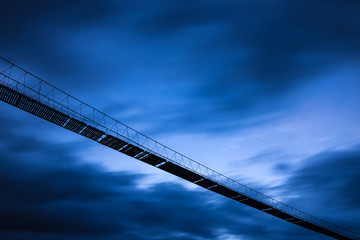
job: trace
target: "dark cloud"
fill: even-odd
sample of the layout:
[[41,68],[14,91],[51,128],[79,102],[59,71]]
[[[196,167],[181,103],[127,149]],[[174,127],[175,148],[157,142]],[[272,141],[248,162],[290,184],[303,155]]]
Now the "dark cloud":
[[[95,1],[90,3],[82,0],[54,2],[44,1],[18,1],[6,2],[2,8],[0,25],[3,30],[0,47],[6,56],[43,76],[59,79],[60,86],[66,82],[73,88],[80,91],[103,90],[114,95],[123,95],[130,92],[138,93],[130,100],[134,106],[143,108],[143,116],[153,118],[153,129],[158,130],[167,125],[166,131],[182,130],[223,132],[230,129],[259,125],[282,116],[281,110],[292,104],[283,102],[283,98],[290,90],[336,65],[359,61],[360,41],[360,20],[357,10],[360,6],[358,1],[315,1],[290,2],[281,0],[258,3],[233,1],[184,1],[170,2],[162,0],[154,1]],[[155,96],[165,95],[171,99],[184,89],[187,93],[166,104],[166,100]],[[107,80],[113,86],[111,91],[99,82]],[[135,82],[126,85],[124,79]],[[150,84],[155,87],[147,89]]]
[[[283,190],[296,196],[301,196],[302,201],[299,201],[300,197],[288,203],[302,209],[308,209],[309,212],[318,212],[318,217],[326,218],[331,222],[336,223],[341,226],[345,226],[353,230],[359,229],[360,223],[357,217],[360,213],[359,205],[360,201],[360,193],[356,190],[360,182],[358,171],[360,167],[360,148],[357,147],[351,150],[335,151],[326,152],[309,158],[307,164],[303,166],[298,170],[293,173],[289,181],[283,186]],[[318,206],[324,206],[321,208]]]
[[156,184],[145,189],[137,186],[147,176],[126,172],[109,172],[96,165],[83,162],[73,155],[77,146],[56,144],[45,142],[31,135],[25,135],[11,130],[18,123],[1,116],[0,144],[1,148],[0,163],[0,214],[0,235],[1,239],[92,239],[182,239],[220,239],[228,234],[251,239],[287,239],[287,235],[296,233],[299,239],[316,239],[317,235],[270,216],[204,190],[189,190],[178,184],[168,182]]
[[[191,122],[195,129],[202,131],[203,125],[207,129],[217,130],[221,121],[220,131],[231,129],[235,126],[240,127],[245,123],[251,121],[254,125],[261,124],[280,116],[275,114],[267,116],[287,106],[282,97],[295,87],[302,84],[309,78],[328,70],[333,66],[351,61],[360,61],[356,53],[360,52],[360,20],[356,10],[360,7],[358,2],[353,1],[348,5],[340,1],[319,1],[315,3],[311,1],[300,2],[274,1],[258,3],[230,2],[215,3],[201,2],[191,4],[185,3],[170,7],[165,6],[163,11],[157,11],[150,17],[146,18],[147,35],[161,38],[172,37],[184,42],[189,46],[186,50],[191,52],[192,56],[188,64],[188,69],[203,85],[198,89],[196,98],[190,100],[184,109],[175,109],[179,113],[174,115],[174,119],[183,121],[183,127],[189,126]],[[245,121],[230,122],[237,116],[241,116]],[[261,115],[263,117],[255,120],[247,117]]]
[[[100,25],[112,16],[116,15],[120,18],[126,9],[126,4],[118,4],[116,8],[108,1],[94,1],[90,2],[81,0],[75,1],[49,1],[39,0],[31,1],[15,0],[4,4],[0,10],[1,17],[0,26],[3,31],[2,37],[0,40],[0,48],[3,56],[30,70],[39,69],[41,70],[35,74],[45,77],[49,76],[54,79],[72,79],[76,78],[80,81],[79,76],[85,77],[91,67],[87,66],[84,55],[80,60],[71,45],[71,38],[78,33]],[[83,38],[80,44],[86,44],[89,39]]]

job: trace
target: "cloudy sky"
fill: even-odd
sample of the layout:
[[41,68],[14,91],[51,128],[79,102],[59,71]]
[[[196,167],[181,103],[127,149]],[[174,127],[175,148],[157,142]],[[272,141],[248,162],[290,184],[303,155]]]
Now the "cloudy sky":
[[[360,2],[355,0],[251,1],[204,1],[128,0],[76,1],[12,0],[0,5],[0,49],[1,55],[85,102],[180,152],[251,187],[313,215],[355,231],[360,229],[360,122]],[[56,239],[85,240],[142,239],[146,240],[185,239],[196,240],[329,239],[192,185],[161,171],[1,102],[0,105],[0,239]]]

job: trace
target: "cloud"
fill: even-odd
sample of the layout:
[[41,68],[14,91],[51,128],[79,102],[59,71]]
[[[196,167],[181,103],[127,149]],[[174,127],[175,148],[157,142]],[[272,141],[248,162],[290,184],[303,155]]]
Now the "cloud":
[[[192,125],[194,130],[203,128],[216,130],[221,122],[221,130],[244,126],[248,127],[247,121],[253,124],[268,122],[281,116],[280,110],[287,107],[283,97],[296,87],[327,70],[332,66],[354,60],[359,61],[353,52],[359,52],[360,29],[357,24],[360,20],[355,10],[359,3],[355,2],[347,6],[338,1],[333,1],[313,4],[309,2],[291,3],[284,1],[276,1],[257,3],[231,2],[217,3],[199,2],[192,4],[186,2],[172,7],[164,6],[163,11],[158,10],[144,19],[146,32],[145,36],[176,39],[186,44],[177,46],[181,48],[182,52],[191,51],[191,55],[187,70],[192,73],[192,77],[198,80],[203,85],[195,90],[196,95],[187,102],[183,109],[175,109],[179,113],[174,115],[174,119],[180,119],[177,124],[183,123],[184,127]],[[176,51],[173,56],[178,56]],[[244,120],[239,120],[239,115]]]
[[1,15],[1,21],[0,26],[3,30],[3,36],[0,41],[0,48],[3,56],[30,70],[38,69],[42,72],[35,72],[36,75],[45,76],[74,78],[85,74],[84,68],[88,70],[83,60],[79,62],[75,55],[69,47],[69,38],[79,31],[95,26],[100,22],[116,14],[122,14],[123,8],[116,8],[116,13],[112,4],[108,1],[103,1],[89,2],[80,0],[72,1],[51,2],[42,0],[29,1],[15,0],[4,4],[0,11]]
[[44,141],[30,134],[13,131],[17,123],[2,116],[1,122],[0,141],[1,150],[0,163],[0,212],[2,217],[0,221],[0,239],[85,239],[89,240],[98,239],[182,239],[200,240],[205,239],[221,239],[225,236],[255,240],[264,238],[273,239],[286,239],[289,233],[296,233],[299,239],[315,239],[313,233],[290,224],[205,190],[189,190],[178,184],[169,182],[155,184],[145,189],[137,187],[146,176],[129,172],[109,172],[97,165],[83,162],[74,152],[77,146],[56,144]]
[[307,209],[316,216],[327,219],[329,221],[353,230],[359,229],[360,223],[357,216],[360,214],[358,206],[360,201],[360,193],[356,190],[360,181],[358,170],[360,167],[360,148],[356,147],[352,149],[337,151],[327,151],[309,158],[306,164],[296,171],[292,173],[292,177],[288,181],[282,188],[285,195],[298,196],[288,203],[301,209]]
[[[107,84],[100,84],[98,79],[106,79],[113,89],[104,92],[122,96],[135,106],[142,109],[141,114],[154,120],[152,128],[161,132],[164,125],[170,126],[165,131],[182,131],[221,132],[263,124],[283,116],[283,110],[289,106],[282,99],[296,87],[339,64],[359,61],[360,20],[356,10],[360,7],[356,0],[345,4],[338,0],[316,2],[304,1],[297,3],[281,0],[258,3],[231,1],[214,2],[204,1],[179,1],[173,4],[163,0],[149,2],[143,1],[99,1],[92,3],[84,1],[63,1],[59,3],[35,1],[10,1],[2,8],[1,21],[3,36],[0,41],[2,50],[14,61],[40,71],[35,73],[59,79],[59,84],[65,81],[75,89],[90,91],[105,89]],[[134,91],[137,95],[131,96]]]

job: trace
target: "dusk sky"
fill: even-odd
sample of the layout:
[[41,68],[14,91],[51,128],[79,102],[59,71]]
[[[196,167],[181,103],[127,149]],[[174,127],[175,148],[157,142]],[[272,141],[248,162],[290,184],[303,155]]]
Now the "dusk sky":
[[[310,214],[360,233],[360,1],[321,0],[223,1],[111,0],[94,1],[76,0],[49,1],[39,0],[13,0],[2,2],[0,8],[0,55],[72,95],[126,124],[191,158],[252,188]],[[261,240],[303,240],[330,239],[211,192],[4,103],[0,101],[0,240],[43,240],[116,240],[120,239],[139,240]]]

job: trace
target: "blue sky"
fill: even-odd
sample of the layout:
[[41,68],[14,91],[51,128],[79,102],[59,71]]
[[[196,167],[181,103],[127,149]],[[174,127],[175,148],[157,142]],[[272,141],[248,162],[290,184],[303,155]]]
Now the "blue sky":
[[[1,55],[76,97],[178,151],[251,187],[313,215],[354,230],[360,229],[360,195],[358,190],[360,164],[360,18],[358,14],[360,3],[356,1],[222,1],[90,1],[25,1],[15,0],[2,4],[0,11],[1,25],[0,49]],[[249,240],[265,239],[321,239],[321,236],[206,191],[59,127],[2,103],[0,107],[1,209],[0,239],[189,239]]]

